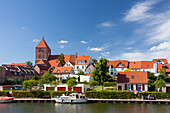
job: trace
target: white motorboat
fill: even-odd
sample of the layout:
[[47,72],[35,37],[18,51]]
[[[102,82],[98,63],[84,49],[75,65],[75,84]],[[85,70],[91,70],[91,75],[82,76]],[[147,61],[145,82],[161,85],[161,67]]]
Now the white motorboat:
[[82,93],[72,93],[68,96],[64,96],[66,95],[64,94],[60,97],[56,97],[55,100],[57,103],[87,103],[87,99],[85,97]]

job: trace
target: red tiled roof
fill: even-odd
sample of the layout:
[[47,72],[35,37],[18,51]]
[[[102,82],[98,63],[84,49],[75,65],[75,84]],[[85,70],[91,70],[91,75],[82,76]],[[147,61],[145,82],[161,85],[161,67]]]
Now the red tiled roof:
[[[75,62],[75,65],[85,65],[89,64],[89,60],[91,56],[89,55],[85,55],[81,56],[77,56],[77,58]],[[82,63],[78,64],[77,61],[85,61],[85,63]]]
[[49,63],[52,67],[58,67],[58,66],[60,63],[61,62],[57,60],[59,59],[53,59],[55,60],[50,60]]
[[166,64],[164,65],[160,64],[156,65],[158,66],[158,71],[159,73],[160,69],[164,68],[166,71],[166,72],[170,72],[170,64]]
[[168,63],[167,59],[153,59],[153,61],[154,63],[160,60],[164,62],[165,64],[169,64]]
[[[122,68],[128,67],[128,60],[116,60],[112,61],[108,61],[107,64],[108,66],[112,66],[111,65],[115,68]],[[120,63],[124,65],[125,66],[119,67],[118,67],[118,63],[119,65]]]
[[27,66],[27,63],[11,63],[13,64],[9,64],[7,65],[18,66]]
[[[70,73],[72,69],[72,67],[56,67],[53,71],[53,73]],[[67,72],[63,72],[66,70],[67,70]],[[60,70],[59,71],[59,72],[56,71]]]
[[85,74],[88,76],[92,76],[92,74]]
[[35,64],[39,64],[50,65],[48,61],[46,60],[42,60],[42,59]]
[[[145,71],[133,71],[129,72],[118,72],[117,79],[117,83],[148,83],[148,81],[147,72]],[[132,74],[134,77],[134,79],[131,78]]]
[[44,47],[45,48],[49,48],[49,47],[43,38],[38,45],[37,44],[36,48],[40,48]]
[[130,61],[129,66],[130,69],[152,69],[153,67],[153,61]]

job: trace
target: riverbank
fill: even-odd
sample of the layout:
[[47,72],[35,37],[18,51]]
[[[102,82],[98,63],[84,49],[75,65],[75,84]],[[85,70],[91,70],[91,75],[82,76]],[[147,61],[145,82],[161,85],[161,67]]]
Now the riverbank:
[[[170,100],[168,99],[159,99],[153,100],[137,99],[100,99],[88,98],[88,103],[143,103],[143,104],[147,103],[154,104],[170,104]],[[19,103],[22,102],[26,102],[24,103],[29,102],[33,102],[31,103],[36,102],[44,102],[44,103],[48,102],[55,103],[55,98],[48,99],[38,98],[14,98],[14,101]]]

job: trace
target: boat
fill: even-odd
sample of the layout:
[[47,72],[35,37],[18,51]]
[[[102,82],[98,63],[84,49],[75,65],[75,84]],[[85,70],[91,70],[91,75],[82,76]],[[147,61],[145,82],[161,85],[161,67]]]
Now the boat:
[[72,93],[68,96],[67,97],[64,93],[61,97],[56,96],[58,97],[55,97],[56,104],[57,103],[63,103],[63,104],[67,103],[76,104],[87,103],[87,99],[85,97],[82,93]]
[[0,97],[0,103],[5,103],[14,101],[14,98],[12,97]]

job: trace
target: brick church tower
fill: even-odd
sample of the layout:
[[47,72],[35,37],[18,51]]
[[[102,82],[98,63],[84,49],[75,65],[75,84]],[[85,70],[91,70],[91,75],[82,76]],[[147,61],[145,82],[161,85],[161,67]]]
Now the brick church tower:
[[40,41],[40,43],[35,47],[35,51],[36,57],[35,55],[36,59],[35,57],[35,63],[36,63],[42,59],[43,60],[47,60],[49,56],[50,54],[51,56],[51,50],[45,41],[44,38]]

